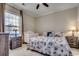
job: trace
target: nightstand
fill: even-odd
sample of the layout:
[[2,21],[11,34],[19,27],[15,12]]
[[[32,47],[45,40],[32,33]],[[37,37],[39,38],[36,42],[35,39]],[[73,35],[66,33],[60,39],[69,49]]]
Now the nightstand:
[[78,37],[70,36],[66,36],[66,38],[70,46],[70,47],[75,48],[79,48],[79,42]]

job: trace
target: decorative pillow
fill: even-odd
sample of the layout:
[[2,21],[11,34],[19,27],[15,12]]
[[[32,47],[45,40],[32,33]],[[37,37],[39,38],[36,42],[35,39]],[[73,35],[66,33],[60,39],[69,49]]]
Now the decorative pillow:
[[55,37],[63,37],[63,32],[57,32],[56,34],[55,32]]
[[47,32],[43,32],[42,36],[46,37],[47,36]]
[[43,36],[48,37],[54,37],[55,36],[55,32],[43,32]]
[[60,35],[56,34],[55,33],[55,37],[62,37]]
[[54,32],[47,32],[47,37],[54,37],[54,35],[55,37]]

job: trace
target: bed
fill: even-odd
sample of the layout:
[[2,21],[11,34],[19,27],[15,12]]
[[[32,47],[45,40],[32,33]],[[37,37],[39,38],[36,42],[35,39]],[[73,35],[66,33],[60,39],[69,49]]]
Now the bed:
[[38,36],[36,37],[30,37],[27,43],[27,49],[32,50],[38,51],[38,52],[52,56],[72,56],[73,55],[71,50],[65,38],[66,37],[46,37],[42,36]]

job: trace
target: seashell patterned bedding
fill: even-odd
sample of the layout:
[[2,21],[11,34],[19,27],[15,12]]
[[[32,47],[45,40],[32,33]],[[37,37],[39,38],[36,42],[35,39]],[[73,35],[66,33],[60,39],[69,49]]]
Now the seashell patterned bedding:
[[45,54],[52,56],[72,56],[73,55],[69,45],[68,44],[65,38],[66,37],[47,37],[40,36],[36,37],[33,37],[29,39],[29,42],[27,42],[27,48],[30,50],[34,50],[39,52]]

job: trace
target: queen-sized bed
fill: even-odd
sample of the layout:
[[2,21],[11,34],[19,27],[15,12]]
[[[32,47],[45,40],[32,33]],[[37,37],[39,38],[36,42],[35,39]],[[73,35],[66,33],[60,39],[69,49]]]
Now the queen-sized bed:
[[45,54],[53,56],[72,56],[72,53],[70,48],[67,42],[65,37],[46,37],[42,36],[38,36],[36,37],[30,37],[28,40],[27,45],[27,49],[32,50],[34,50],[39,52]]

